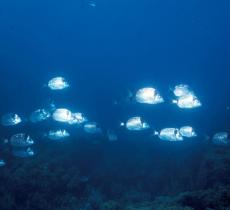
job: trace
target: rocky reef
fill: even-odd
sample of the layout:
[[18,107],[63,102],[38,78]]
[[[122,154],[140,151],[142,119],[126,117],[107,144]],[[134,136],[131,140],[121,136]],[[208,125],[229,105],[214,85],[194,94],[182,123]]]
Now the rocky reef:
[[75,210],[193,210],[230,210],[230,148],[226,147],[218,147],[211,145],[202,145],[197,151],[197,145],[184,145],[179,149],[175,147],[166,150],[164,145],[141,146],[140,143],[124,144],[116,143],[112,146],[105,143],[90,144],[86,141],[75,143],[56,144],[52,143],[43,145],[37,148],[37,155],[29,159],[23,159],[10,157],[6,157],[7,161],[7,165],[1,169],[0,176],[0,210]]

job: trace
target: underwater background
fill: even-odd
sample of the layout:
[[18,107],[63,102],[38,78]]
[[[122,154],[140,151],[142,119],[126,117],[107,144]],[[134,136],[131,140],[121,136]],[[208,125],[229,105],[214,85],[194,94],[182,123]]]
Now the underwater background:
[[[0,2],[0,115],[10,112],[20,113],[24,118],[24,123],[11,127],[0,126],[0,155],[7,164],[0,168],[0,209],[19,210],[157,210],[225,210],[230,209],[230,147],[213,145],[210,139],[215,133],[230,130],[230,2],[213,0],[194,1],[126,0],[72,0],[62,1],[58,0],[22,1],[9,0]],[[101,126],[104,133],[109,129],[114,130],[118,137],[117,141],[111,142],[103,135],[91,136],[84,133],[81,128],[67,125],[58,125],[69,130],[72,136],[62,142],[50,141],[44,138],[44,133],[49,129],[57,126],[54,122],[48,121],[44,123],[33,124],[28,122],[29,115],[36,109],[52,102],[57,106],[82,111],[89,119],[96,122]],[[197,109],[181,110],[171,103],[172,95],[170,89],[181,83],[189,84],[202,101],[202,106]],[[27,132],[35,141],[34,148],[35,156],[27,158],[14,157],[11,153],[12,148],[8,145],[3,145],[4,140],[16,133]],[[185,124],[193,126],[199,134],[196,138],[181,142],[164,142],[153,136],[154,131],[167,127],[181,126]],[[128,102],[124,99],[128,92],[133,92],[145,86],[153,86],[160,90],[167,103],[151,106]],[[140,115],[151,124],[151,130],[146,132],[130,132],[120,127],[120,123],[131,117]],[[53,92],[46,87],[47,81],[56,76],[64,76],[71,87],[60,92]]]

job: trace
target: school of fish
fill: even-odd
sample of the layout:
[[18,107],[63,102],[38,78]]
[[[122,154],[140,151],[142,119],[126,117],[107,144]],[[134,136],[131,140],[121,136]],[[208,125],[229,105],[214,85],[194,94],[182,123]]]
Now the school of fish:
[[[56,107],[56,105],[52,103],[47,107],[41,107],[33,111],[28,118],[25,118],[18,113],[13,112],[7,113],[1,116],[1,125],[5,127],[10,127],[17,126],[22,123],[33,123],[31,124],[41,123],[48,120],[51,120],[59,124],[59,128],[52,129],[45,132],[38,138],[42,138],[53,141],[64,141],[72,135],[68,130],[61,127],[61,124],[65,124],[70,126],[75,125],[82,129],[83,132],[91,137],[98,136],[96,137],[104,136],[108,141],[113,142],[119,140],[119,137],[115,129],[111,128],[103,129],[100,124],[92,120],[92,121],[87,118],[84,113],[78,112],[74,112],[65,107]],[[196,138],[198,135],[194,128],[189,125],[182,125],[178,127],[168,127],[157,130],[152,127],[142,116],[134,115],[122,122],[117,122],[119,129],[123,128],[129,132],[142,132],[148,130],[152,132],[152,138],[158,137],[158,140],[172,142],[180,142],[192,138]],[[28,134],[23,132],[21,133],[16,133],[9,137],[3,137],[3,143],[9,145],[11,149],[11,154],[16,157],[25,158],[34,156],[36,153],[33,149],[33,145],[38,142]],[[202,106],[202,104],[195,92],[186,84],[177,84],[171,91],[174,97],[171,102],[171,104],[175,104],[180,110],[189,109],[196,109]],[[137,90],[133,97],[132,97],[135,103],[151,105],[155,106],[166,102],[159,90],[154,87],[142,87]],[[70,88],[70,85],[64,77],[59,76],[50,79],[45,86],[52,91],[61,91]],[[230,142],[229,136],[227,132],[222,131],[214,134],[211,140],[214,145],[229,146]],[[6,164],[5,160],[0,159],[0,166],[5,166]]]

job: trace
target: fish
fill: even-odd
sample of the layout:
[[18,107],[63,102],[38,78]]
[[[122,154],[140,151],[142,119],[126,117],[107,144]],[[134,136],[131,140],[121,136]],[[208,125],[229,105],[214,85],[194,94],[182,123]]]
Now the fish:
[[88,123],[84,124],[84,130],[86,133],[93,134],[98,134],[102,133],[102,130],[101,129],[96,122],[86,122]]
[[6,165],[6,162],[2,159],[0,159],[0,167],[2,167]]
[[107,131],[107,136],[109,141],[117,141],[118,139],[118,137],[115,132],[110,129],[108,130]]
[[155,131],[155,135],[157,135],[161,140],[166,141],[173,141],[171,142],[183,141],[184,139],[182,135],[180,133],[178,128],[165,128],[163,129],[159,132]]
[[76,113],[72,113],[71,118],[71,119],[68,123],[72,125],[73,124],[78,124],[79,125],[84,123],[89,120],[87,120],[87,118],[82,114],[84,113],[77,112]]
[[96,1],[94,0],[89,0],[88,3],[88,5],[92,7],[96,7]]
[[125,126],[127,130],[134,131],[140,131],[145,130],[150,128],[149,124],[147,122],[143,121],[141,117],[137,116],[138,117],[133,117],[127,120],[126,124],[125,122],[124,124],[122,121],[121,126]]
[[69,83],[64,79],[66,78],[60,77],[55,77],[53,78],[48,81],[48,85],[47,86],[52,90],[62,90],[68,88],[70,86]]
[[51,116],[51,113],[45,109],[39,109],[35,110],[35,111],[31,113],[30,117],[30,121],[33,123],[41,122],[47,119]]
[[156,89],[151,87],[144,87],[146,88],[142,88],[137,91],[135,96],[136,100],[138,103],[151,104],[156,104],[163,103],[164,101],[163,97],[162,97]]
[[59,108],[55,110],[52,115],[53,120],[58,121],[58,122],[69,123],[72,119],[72,112],[69,110],[65,108]]
[[176,85],[173,90],[173,92],[176,97],[181,97],[189,94],[193,92],[192,91],[188,85],[186,84],[178,84],[180,85]]
[[58,129],[56,130],[50,130],[45,136],[50,139],[53,140],[59,140],[64,139],[70,136],[69,132],[67,130],[63,129]]
[[34,152],[30,147],[26,148],[22,148],[18,149],[19,148],[13,148],[12,153],[13,156],[22,158],[26,158],[34,156],[35,153]]
[[229,136],[227,132],[219,132],[215,134],[214,134],[212,138],[212,142],[216,145],[220,145],[225,146],[230,145],[230,141]]
[[196,137],[197,135],[193,128],[190,126],[184,126],[179,129],[180,134],[184,137],[191,138],[192,137]]
[[13,126],[18,124],[22,122],[22,119],[18,114],[14,113],[8,113],[4,114],[1,118],[1,124],[4,126]]
[[200,101],[194,94],[190,93],[189,94],[182,96],[177,99],[175,99],[172,101],[175,105],[176,103],[178,107],[182,109],[190,109],[197,108],[202,106],[202,103]]
[[14,134],[13,137],[12,135],[9,141],[10,145],[14,147],[26,147],[30,146],[34,144],[34,140],[28,135],[24,133],[16,133],[18,134]]

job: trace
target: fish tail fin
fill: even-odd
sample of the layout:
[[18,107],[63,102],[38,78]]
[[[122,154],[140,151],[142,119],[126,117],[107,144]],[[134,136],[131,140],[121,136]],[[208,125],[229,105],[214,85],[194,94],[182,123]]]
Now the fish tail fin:
[[159,135],[159,132],[155,130],[153,134],[155,136]]
[[159,132],[155,130],[153,130],[153,134],[152,132],[151,137],[158,136],[159,134]]
[[123,127],[125,126],[125,123],[124,122],[120,122],[120,126]]

